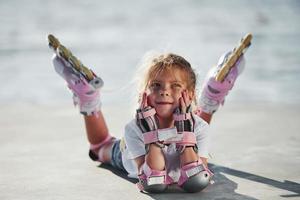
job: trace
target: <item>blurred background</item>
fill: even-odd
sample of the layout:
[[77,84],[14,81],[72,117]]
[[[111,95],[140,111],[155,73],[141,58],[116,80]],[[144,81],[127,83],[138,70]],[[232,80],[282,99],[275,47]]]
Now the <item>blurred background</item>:
[[48,105],[67,104],[71,102],[71,95],[67,94],[65,83],[55,72],[51,62],[52,51],[48,48],[46,37],[49,33],[53,34],[89,67],[105,80],[102,98],[104,105],[122,105],[124,109],[128,109],[129,95],[134,90],[131,83],[140,60],[145,53],[152,50],[173,52],[184,56],[199,73],[199,86],[209,68],[216,64],[218,59],[222,53],[232,49],[246,33],[253,33],[253,43],[246,53],[247,64],[244,73],[239,79],[232,93],[227,100],[228,104],[267,104],[272,103],[280,105],[293,104],[298,105],[300,100],[300,11],[300,1],[294,0],[270,0],[262,1],[232,0],[228,1],[190,0],[185,1],[175,0],[152,1],[142,0],[117,1],[69,0],[54,0],[50,1],[34,0],[29,2],[13,0],[8,1],[0,0],[0,58],[1,62],[0,73],[0,105],[23,104]]

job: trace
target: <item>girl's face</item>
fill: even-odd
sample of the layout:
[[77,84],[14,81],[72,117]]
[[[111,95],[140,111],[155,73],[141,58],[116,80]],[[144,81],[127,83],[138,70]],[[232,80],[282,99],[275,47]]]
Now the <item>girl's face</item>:
[[[150,80],[148,88],[148,104],[153,107],[154,107],[157,113],[158,117],[162,119],[165,118],[169,118],[173,116],[174,111],[179,105],[179,98],[182,97],[182,92],[187,90],[187,78],[184,73],[179,69],[174,69],[170,70],[166,70],[158,74],[154,79]],[[192,99],[194,93],[188,92],[189,99]]]

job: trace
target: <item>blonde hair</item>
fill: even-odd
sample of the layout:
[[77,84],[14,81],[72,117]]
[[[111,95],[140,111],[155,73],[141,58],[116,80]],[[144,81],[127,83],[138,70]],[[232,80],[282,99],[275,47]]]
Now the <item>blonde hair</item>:
[[[187,84],[187,90],[193,92],[194,94],[196,93],[197,77],[195,72],[190,63],[185,59],[181,56],[171,53],[155,54],[152,52],[145,55],[140,66],[140,70],[143,70],[143,74],[142,78],[139,70],[138,74],[139,72],[139,89],[138,93],[140,94],[144,92],[147,88],[149,84],[149,82],[159,75],[162,72],[169,70],[178,69],[185,73],[185,80]],[[196,95],[194,95],[194,103],[196,103]]]

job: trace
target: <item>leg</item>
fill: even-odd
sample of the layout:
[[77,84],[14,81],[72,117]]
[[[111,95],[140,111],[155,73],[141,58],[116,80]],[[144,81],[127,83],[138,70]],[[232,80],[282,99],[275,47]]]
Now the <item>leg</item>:
[[223,55],[222,55],[216,67],[212,68],[209,72],[204,82],[202,90],[200,95],[199,102],[199,108],[200,112],[197,113],[198,115],[209,123],[211,119],[213,113],[217,111],[220,105],[224,105],[225,98],[231,89],[232,89],[237,78],[243,71],[245,64],[245,60],[242,54],[232,67],[228,73],[223,81],[217,81],[216,78],[219,74],[221,68],[222,70],[223,65],[231,54],[231,52],[229,52]]
[[94,160],[98,160],[104,163],[110,163],[111,161],[112,139],[113,139],[110,134],[103,115],[101,111],[100,112],[99,110],[97,115],[84,116],[84,119],[86,128],[87,138],[91,145],[90,157]]
[[67,82],[69,88],[73,93],[73,100],[74,104],[79,106],[80,113],[84,114],[84,118],[86,126],[87,138],[91,145],[89,156],[94,160],[98,160],[102,162],[110,162],[110,154],[111,146],[113,139],[109,134],[108,129],[101,111],[100,90],[103,84],[102,78],[96,76],[92,71],[83,66],[77,58],[73,56],[71,52],[64,47],[56,46],[52,48],[55,50],[55,54],[52,59],[53,64],[56,72]]
[[201,112],[197,115],[204,120],[209,124],[210,124],[213,114],[211,113],[212,114],[208,113],[205,113],[207,112],[199,111]]
[[84,118],[86,129],[88,141],[92,144],[98,144],[104,140],[109,135],[109,131],[107,126],[103,115],[101,111],[99,111],[97,117],[96,115],[84,116]]

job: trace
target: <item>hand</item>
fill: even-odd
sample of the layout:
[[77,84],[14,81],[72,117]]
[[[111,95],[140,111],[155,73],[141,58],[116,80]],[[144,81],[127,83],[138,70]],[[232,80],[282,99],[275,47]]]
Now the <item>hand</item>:
[[146,92],[144,92],[142,96],[142,98],[140,102],[140,106],[137,110],[136,116],[137,124],[143,133],[149,132],[158,129],[158,121],[156,117],[156,114],[155,109],[148,105],[148,96]]
[[175,111],[174,118],[175,121],[174,124],[177,129],[178,132],[193,132],[194,130],[194,121],[192,115],[192,111],[191,106],[192,100],[188,95],[187,91],[184,91],[183,90],[182,95],[179,99],[179,109],[178,107]]
[[182,93],[182,95],[179,99],[179,110],[180,114],[188,113],[191,112],[191,106],[192,100],[188,95],[187,91],[185,89]]

